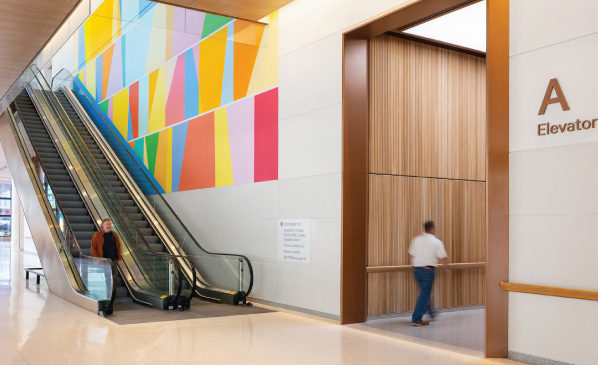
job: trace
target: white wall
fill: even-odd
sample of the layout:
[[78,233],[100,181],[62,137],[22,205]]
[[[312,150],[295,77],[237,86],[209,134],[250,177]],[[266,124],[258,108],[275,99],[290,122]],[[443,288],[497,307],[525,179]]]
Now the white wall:
[[[537,136],[537,124],[543,122],[573,122],[578,119],[598,119],[598,70],[596,63],[598,52],[598,24],[593,18],[598,12],[598,2],[591,0],[564,1],[560,0],[511,0],[510,5],[510,275],[511,282],[593,290],[598,290],[598,241],[595,229],[598,225],[598,129],[572,132],[560,135]],[[509,313],[509,350],[539,357],[577,364],[596,364],[598,357],[598,348],[595,344],[598,337],[598,302],[520,294],[510,294]],[[558,78],[571,109],[563,112],[558,104],[549,105],[545,116],[537,116],[548,82],[551,78]]]
[[[280,10],[279,83],[279,181],[166,194],[168,201],[180,211],[192,231],[206,240],[212,249],[233,253],[246,253],[254,265],[256,280],[253,297],[335,315],[340,315],[341,157],[342,130],[342,33],[346,28],[401,4],[402,0],[379,0],[373,1],[351,0],[295,0]],[[282,262],[277,259],[277,222],[279,218],[311,218],[311,261],[308,265]]]

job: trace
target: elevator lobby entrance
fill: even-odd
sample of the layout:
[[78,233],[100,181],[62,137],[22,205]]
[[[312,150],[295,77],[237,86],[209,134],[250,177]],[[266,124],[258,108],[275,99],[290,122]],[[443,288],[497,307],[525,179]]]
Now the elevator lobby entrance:
[[[360,308],[342,303],[341,322],[346,323],[365,323],[355,326],[366,331],[428,343],[433,346],[451,347],[492,357],[507,356],[501,352],[506,346],[506,299],[501,296],[496,278],[509,272],[506,264],[489,276],[488,267],[501,263],[508,240],[494,245],[497,217],[506,218],[507,211],[497,204],[499,196],[507,197],[508,190],[496,178],[497,160],[489,159],[489,150],[498,142],[492,134],[505,126],[505,121],[489,111],[498,104],[490,85],[496,60],[487,58],[485,42],[488,38],[488,52],[502,46],[492,41],[492,27],[501,22],[494,17],[505,15],[498,11],[491,13],[488,9],[495,6],[500,10],[500,2],[491,1],[423,1],[410,4],[345,33],[345,146],[359,147],[345,153],[344,206],[343,215],[343,290],[353,286],[347,279],[354,280],[350,250],[365,250],[364,304],[365,316],[359,317]],[[429,326],[411,327],[411,316],[419,293],[409,256],[410,240],[424,232],[423,223],[431,220],[437,224],[436,236],[443,242],[448,254],[450,273],[438,268],[432,292],[431,304],[438,314]],[[483,47],[470,47],[464,40],[477,37],[483,39]],[[366,222],[363,236],[353,227],[345,226],[350,222]],[[422,26],[427,29],[423,36],[413,30]],[[506,148],[499,158],[509,157]],[[360,182],[357,178],[361,172],[366,179]],[[460,34],[449,34],[466,27]],[[367,136],[365,140],[359,137],[360,132]],[[361,215],[353,212],[362,208]]]

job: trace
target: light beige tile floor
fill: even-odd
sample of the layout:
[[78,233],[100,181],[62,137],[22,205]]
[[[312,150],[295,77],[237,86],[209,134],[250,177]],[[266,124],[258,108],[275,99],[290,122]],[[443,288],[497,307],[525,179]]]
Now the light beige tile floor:
[[[180,321],[119,325],[93,314],[50,294],[44,280],[39,287],[32,278],[28,284],[24,278],[23,267],[35,262],[35,258],[0,243],[0,274],[8,279],[0,281],[0,364],[186,364],[367,364],[480,364],[509,363],[505,360],[487,360],[464,353],[426,346],[417,342],[407,341],[337,324],[331,321],[285,311],[238,316],[203,318]],[[7,257],[12,251],[12,259]]]

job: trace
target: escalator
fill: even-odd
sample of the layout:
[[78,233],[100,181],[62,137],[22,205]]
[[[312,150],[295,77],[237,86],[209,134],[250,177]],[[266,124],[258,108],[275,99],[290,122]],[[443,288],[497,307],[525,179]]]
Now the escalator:
[[164,252],[165,249],[144,215],[143,215],[121,180],[112,168],[110,164],[69,102],[63,90],[59,90],[56,94],[57,98],[75,127],[81,139],[84,143],[103,174],[106,176],[110,184],[137,227],[154,252]]
[[[189,308],[194,289],[193,281],[188,281],[182,272],[178,259],[160,250],[161,245],[146,241],[146,237],[151,240],[151,232],[144,228],[140,229],[129,219],[136,214],[134,205],[123,196],[124,188],[119,186],[114,172],[103,174],[99,165],[90,165],[86,153],[72,136],[60,105],[43,77],[33,69],[31,81],[12,103],[0,120],[0,129],[5,133],[10,126],[10,135],[2,135],[2,142],[9,147],[11,171],[28,171],[29,181],[24,177],[15,182],[20,196],[22,191],[29,192],[30,183],[44,193],[26,194],[25,213],[29,221],[36,222],[32,229],[34,241],[39,252],[47,251],[50,239],[59,250],[67,279],[60,282],[60,290],[49,280],[50,289],[62,297],[90,309],[95,299],[99,314],[109,314],[113,312],[116,293],[125,292],[134,302],[160,309],[182,309]],[[109,259],[91,258],[91,238],[99,228],[103,218],[110,218],[121,239],[122,258],[115,266],[120,274],[119,281]],[[38,208],[48,217],[48,228],[59,231],[51,238],[33,231],[44,231],[43,223],[29,218],[41,215]],[[59,277],[56,261],[48,259],[52,276]],[[124,290],[117,290],[115,282],[123,282]],[[63,290],[68,285],[78,296]],[[42,260],[43,271],[48,271],[48,265]],[[31,195],[36,195],[39,199],[35,201]]]
[[70,135],[88,150],[88,163],[97,165],[103,174],[108,177],[110,186],[116,193],[118,198],[126,208],[126,215],[154,252],[169,254],[176,258],[187,280],[195,285],[196,295],[202,299],[229,304],[245,304],[253,285],[253,273],[250,261],[243,255],[209,253],[190,232],[163,197],[159,185],[128,144],[116,130],[110,120],[84,87],[65,70],[57,74],[52,83],[52,89],[64,112],[73,131]]
[[60,202],[64,218],[69,222],[78,243],[84,254],[91,256],[91,239],[96,229],[88,210],[61,158],[35,107],[26,90],[22,90],[13,103],[18,114],[21,118],[35,150],[37,151],[39,160],[44,170],[49,184],[54,187],[54,198]]

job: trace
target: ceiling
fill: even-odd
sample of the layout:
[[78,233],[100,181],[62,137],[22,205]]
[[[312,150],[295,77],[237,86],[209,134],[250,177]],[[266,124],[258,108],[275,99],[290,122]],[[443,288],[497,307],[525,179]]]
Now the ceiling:
[[439,41],[450,44],[482,52],[486,52],[486,1],[484,0],[462,8],[407,29],[402,32],[416,36]]
[[0,0],[0,96],[3,96],[47,42],[80,0]]
[[156,0],[159,2],[188,8],[236,18],[254,21],[258,21],[274,11],[291,2],[293,0],[164,0]]

